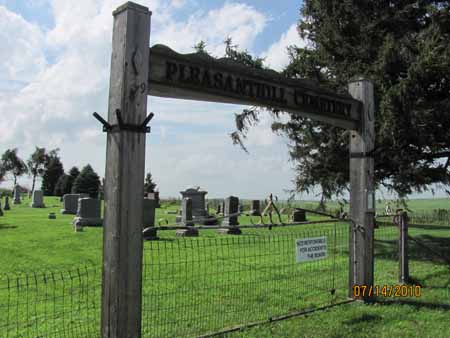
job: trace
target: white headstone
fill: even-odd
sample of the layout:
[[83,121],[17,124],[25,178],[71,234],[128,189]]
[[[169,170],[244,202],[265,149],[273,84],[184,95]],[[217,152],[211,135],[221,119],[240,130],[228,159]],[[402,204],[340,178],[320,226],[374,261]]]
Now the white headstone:
[[32,202],[30,205],[31,207],[36,208],[44,208],[45,206],[44,204],[43,191],[39,190],[35,190],[33,193],[32,198]]
[[15,204],[21,204],[20,187],[17,185],[15,185],[13,192],[14,197],[14,201],[12,202]]

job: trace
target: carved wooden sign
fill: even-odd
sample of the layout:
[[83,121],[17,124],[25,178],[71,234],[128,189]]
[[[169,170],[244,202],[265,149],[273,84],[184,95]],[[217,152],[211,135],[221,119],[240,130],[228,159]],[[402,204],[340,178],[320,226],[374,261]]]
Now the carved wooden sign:
[[292,79],[285,78],[275,71],[254,69],[240,64],[226,58],[216,59],[204,53],[184,54],[179,54],[164,45],[156,45],[150,48],[150,62],[148,90],[149,95],[173,98],[263,106],[268,106],[325,122],[348,129],[358,129],[359,122],[350,116],[359,116],[360,107],[361,103],[347,95],[337,94],[328,89],[322,88],[308,80]]

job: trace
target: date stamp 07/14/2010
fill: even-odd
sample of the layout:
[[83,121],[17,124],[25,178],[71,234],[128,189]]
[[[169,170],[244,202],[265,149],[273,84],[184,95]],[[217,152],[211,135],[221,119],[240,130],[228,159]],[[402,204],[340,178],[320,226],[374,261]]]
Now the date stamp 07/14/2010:
[[422,285],[355,285],[352,287],[353,293],[353,297],[375,297],[379,296],[386,297],[395,297],[393,298],[402,297],[421,297],[422,293]]

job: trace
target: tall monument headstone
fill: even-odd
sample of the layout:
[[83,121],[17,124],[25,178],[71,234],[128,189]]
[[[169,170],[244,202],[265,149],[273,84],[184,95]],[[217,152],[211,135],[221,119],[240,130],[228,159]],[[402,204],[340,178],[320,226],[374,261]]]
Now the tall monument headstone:
[[[192,200],[192,213],[193,223],[198,224],[208,225],[212,225],[217,224],[216,218],[209,215],[207,208],[206,200],[205,196],[207,193],[207,191],[201,190],[200,187],[190,187],[185,190],[180,192],[183,199],[188,198]],[[181,221],[181,217],[177,218],[177,222]]]
[[45,208],[43,195],[43,191],[39,190],[35,190],[33,193],[32,198],[32,202],[30,205],[31,207],[36,208]]
[[191,187],[184,190],[186,191],[181,191],[180,194],[181,194],[183,199],[187,198],[191,199],[192,203],[192,213],[193,219],[197,218],[206,217],[207,215],[206,207],[205,196],[207,193],[207,191],[200,190],[200,187]]
[[15,185],[13,192],[14,199],[13,203],[16,204],[21,204],[20,188],[19,185]]

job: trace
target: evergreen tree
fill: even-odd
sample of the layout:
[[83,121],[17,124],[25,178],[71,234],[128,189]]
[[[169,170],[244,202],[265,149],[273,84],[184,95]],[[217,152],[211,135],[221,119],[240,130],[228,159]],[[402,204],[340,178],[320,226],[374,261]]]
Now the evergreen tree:
[[153,182],[151,173],[147,173],[145,180],[144,187],[144,193],[150,193],[154,192],[156,187],[156,183]]
[[68,185],[70,176],[66,174],[64,174],[59,177],[57,182],[55,186],[54,192],[54,196],[64,196],[62,195],[69,193],[66,191],[69,191],[70,194],[70,190],[68,190]]
[[75,166],[71,168],[69,172],[67,184],[65,192],[65,194],[70,194],[72,190],[75,179],[79,176],[80,172],[76,166]]
[[13,149],[7,149],[1,158],[1,166],[4,173],[5,174],[9,173],[13,175],[14,181],[14,187],[17,183],[17,178],[21,176],[26,173],[27,173],[28,169],[24,161],[17,155],[19,149],[15,148]]
[[[293,46],[289,47],[290,63],[283,73],[288,78],[308,78],[344,94],[350,80],[359,75],[374,81],[375,97],[376,136],[374,157],[375,161],[375,181],[402,196],[430,189],[431,183],[450,185],[450,113],[450,96],[450,4],[446,1],[350,1],[304,0],[298,29],[301,37],[308,41],[307,47],[301,48]],[[329,198],[334,194],[341,194],[348,188],[349,174],[349,135],[347,131],[305,118],[287,114],[289,121],[285,123],[275,120],[272,130],[288,137],[290,141],[290,155],[296,166],[296,192],[308,191],[318,184],[322,189],[322,197]],[[237,130],[232,136],[234,142],[241,145],[250,126],[256,123],[264,109],[250,108],[235,116]],[[267,107],[275,118],[280,111]]]
[[98,196],[100,185],[100,178],[89,164],[82,168],[80,173],[74,181],[72,188],[72,193],[85,193],[89,194],[89,196],[93,198],[97,198]]
[[43,175],[42,186],[43,191],[45,196],[50,196],[54,193],[56,184],[60,176],[64,174],[63,164],[62,164],[58,155],[59,149],[55,149],[50,151],[46,157],[45,164],[45,170]]

